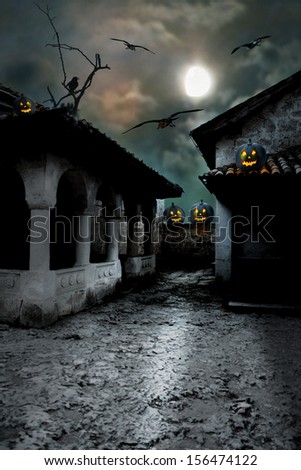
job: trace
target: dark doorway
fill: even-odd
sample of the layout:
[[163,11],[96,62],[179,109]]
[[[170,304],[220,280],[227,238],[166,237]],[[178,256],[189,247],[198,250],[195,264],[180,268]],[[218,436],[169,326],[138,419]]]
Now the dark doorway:
[[50,214],[50,269],[55,270],[73,267],[76,260],[75,218],[82,214],[87,205],[86,190],[84,183],[80,174],[76,171],[68,170],[62,176],[59,181],[57,191],[57,202],[55,207],[51,209]]
[[13,169],[2,169],[0,177],[0,216],[1,220],[0,235],[0,269],[16,269],[25,270],[29,269],[29,241],[27,241],[29,234],[28,222],[30,217],[30,211],[25,199],[25,189],[23,181],[21,177],[17,171]]

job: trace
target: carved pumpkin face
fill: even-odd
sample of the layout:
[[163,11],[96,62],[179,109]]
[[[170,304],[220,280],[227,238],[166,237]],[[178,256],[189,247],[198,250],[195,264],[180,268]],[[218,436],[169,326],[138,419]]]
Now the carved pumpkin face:
[[172,203],[172,205],[166,209],[165,208],[164,215],[165,219],[166,217],[167,223],[183,223],[185,218],[185,214],[184,210],[180,207]]
[[212,217],[214,213],[212,206],[211,206],[202,200],[201,201],[193,205],[190,212],[190,219],[192,223],[205,223],[205,222],[210,220]]
[[16,99],[14,104],[14,108],[17,113],[20,114],[30,114],[35,112],[35,105],[33,101],[29,98],[23,95],[21,95],[21,97]]
[[236,163],[239,168],[247,172],[254,169],[259,169],[265,164],[266,160],[266,152],[263,146],[259,144],[253,143],[250,138],[248,143],[241,146],[237,149],[236,156]]
[[204,207],[201,211],[197,208],[194,209],[193,214],[194,221],[199,222],[204,222],[207,218],[207,209]]

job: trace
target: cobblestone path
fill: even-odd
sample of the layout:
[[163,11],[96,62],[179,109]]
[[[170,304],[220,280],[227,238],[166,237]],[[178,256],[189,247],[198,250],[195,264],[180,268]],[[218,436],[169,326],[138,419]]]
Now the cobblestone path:
[[0,449],[258,449],[301,449],[301,318],[291,313],[253,312],[243,313],[227,311],[215,291],[214,277],[210,268],[194,271],[161,271],[157,280],[149,289],[135,291],[76,315],[68,317],[45,329],[20,329],[0,324],[1,347]]

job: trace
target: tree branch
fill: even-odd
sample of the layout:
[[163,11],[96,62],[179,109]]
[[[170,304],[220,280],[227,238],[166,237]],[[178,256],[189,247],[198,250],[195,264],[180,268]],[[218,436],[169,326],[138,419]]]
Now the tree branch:
[[[101,63],[100,54],[98,53],[95,54],[95,63],[80,49],[76,47],[71,46],[65,43],[61,43],[59,34],[54,24],[55,17],[50,16],[50,9],[47,5],[46,9],[41,8],[38,4],[35,4],[40,11],[45,14],[48,19],[53,30],[56,38],[56,43],[52,44],[46,44],[46,46],[57,48],[59,52],[59,57],[60,59],[63,76],[62,86],[68,91],[68,94],[64,95],[57,102],[55,99],[48,85],[47,89],[50,96],[50,101],[55,109],[64,99],[65,99],[71,96],[73,99],[73,114],[77,113],[80,101],[85,93],[86,90],[91,86],[93,79],[95,75],[99,70],[106,69],[110,69],[109,65],[102,66]],[[92,65],[93,69],[87,77],[82,87],[78,90],[70,91],[66,83],[67,79],[67,75],[64,62],[62,50],[75,51],[81,55]]]
[[57,40],[57,48],[58,46],[60,60],[64,78],[63,80],[65,84],[67,77],[67,75],[65,69],[65,67],[62,53],[62,49],[59,34],[56,29],[54,23],[54,21],[55,17],[51,17],[50,14],[50,9],[48,5],[47,4],[46,10],[42,9],[37,3],[36,5],[47,17],[49,21],[54,32],[55,36]]

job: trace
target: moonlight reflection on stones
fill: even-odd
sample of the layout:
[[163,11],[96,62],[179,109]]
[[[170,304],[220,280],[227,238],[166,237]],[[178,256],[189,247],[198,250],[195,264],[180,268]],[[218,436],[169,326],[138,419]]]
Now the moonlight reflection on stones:
[[[301,424],[299,403],[301,399],[300,378],[301,349],[300,345],[301,325],[300,316],[256,313],[238,314],[225,307],[217,293],[213,266],[200,269],[198,261],[195,269],[165,269],[158,273],[157,281],[146,289],[136,289],[128,295],[115,298],[76,315],[66,316],[59,322],[45,329],[22,329],[0,325],[1,357],[2,372],[0,376],[1,396],[1,450],[65,451],[106,449],[110,452],[117,452],[150,450],[154,452],[177,449],[202,449],[241,450],[300,449]],[[241,466],[241,470],[255,469],[255,466]]]

